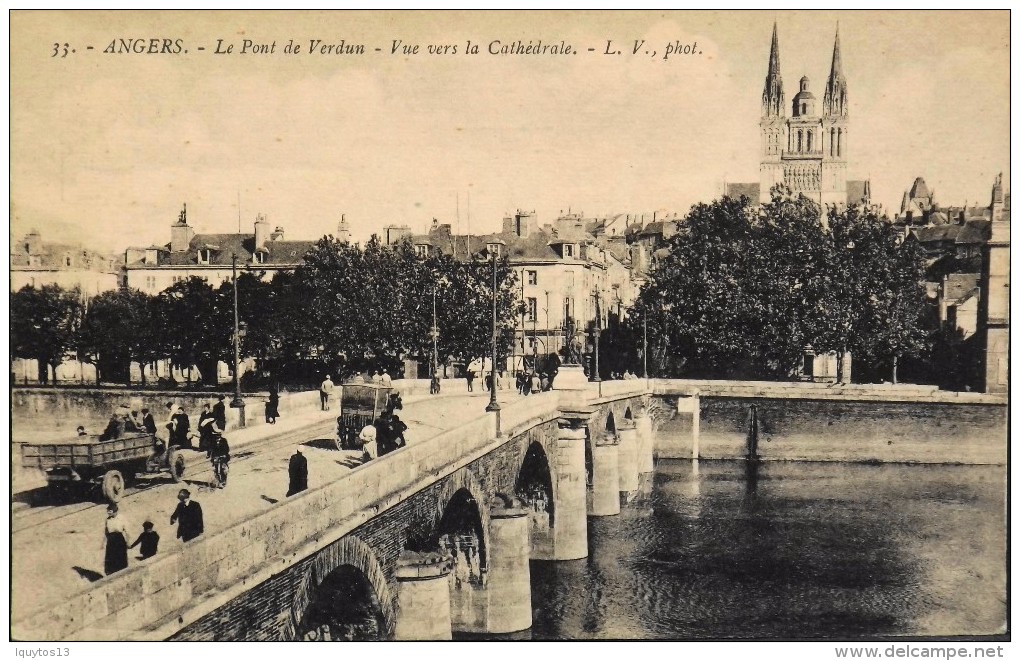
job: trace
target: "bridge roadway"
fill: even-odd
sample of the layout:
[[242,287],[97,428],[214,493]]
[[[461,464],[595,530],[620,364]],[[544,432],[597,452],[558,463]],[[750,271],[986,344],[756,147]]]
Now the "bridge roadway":
[[[177,503],[176,494],[185,485],[203,508],[206,537],[284,501],[288,486],[288,459],[299,446],[309,462],[309,488],[345,477],[357,463],[356,452],[339,452],[334,446],[336,406],[330,413],[317,411],[281,422],[270,437],[246,439],[244,430],[233,432],[231,471],[226,489],[212,489],[209,483],[211,477],[203,455],[190,463],[184,484],[175,484],[166,477],[143,482],[120,502],[122,516],[127,519],[133,536],[141,532],[141,523],[151,520],[160,536],[159,554],[173,553],[183,547],[168,520]],[[102,577],[105,505],[76,503],[57,507],[18,508],[12,517],[12,621],[17,621],[27,615],[61,602]],[[406,402],[400,416],[409,428],[405,435],[409,445],[420,443],[482,415],[489,395],[480,388],[474,393],[445,394]],[[498,399],[505,404],[522,396],[503,390]],[[129,566],[138,563],[135,549],[129,557]]]

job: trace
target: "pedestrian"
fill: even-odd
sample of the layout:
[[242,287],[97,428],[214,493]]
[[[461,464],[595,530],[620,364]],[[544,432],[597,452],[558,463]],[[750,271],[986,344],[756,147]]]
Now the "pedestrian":
[[308,489],[307,483],[308,473],[307,460],[303,455],[298,447],[290,458],[288,471],[289,473],[289,485],[287,497]]
[[541,379],[538,372],[532,372],[530,379],[530,386],[531,392],[538,393],[542,391]]
[[388,387],[392,386],[392,377],[388,374],[386,369],[383,369],[380,378],[381,384]]
[[395,449],[403,447],[406,445],[406,440],[404,437],[404,433],[408,428],[406,424],[401,421],[398,415],[393,415],[391,419],[392,436],[395,445]]
[[221,432],[226,430],[226,414],[225,410],[226,408],[224,403],[225,395],[219,394],[217,399],[218,399],[217,403],[213,406],[212,411],[216,425]]
[[153,416],[149,409],[146,407],[141,409],[142,415],[142,426],[146,433],[153,435],[155,435],[157,431],[157,427]]
[[433,373],[430,382],[430,394],[439,394],[441,387],[439,375],[438,371]]
[[276,420],[279,416],[278,405],[279,407],[279,395],[277,386],[270,387],[270,389],[265,412],[265,419],[268,424],[275,424]]
[[178,495],[179,502],[170,519],[171,526],[179,520],[177,535],[183,542],[187,542],[201,535],[204,531],[203,515],[200,504],[190,500],[190,491],[186,489],[181,489]]
[[359,435],[359,439],[362,443],[362,448],[364,453],[362,459],[366,463],[378,456],[377,435],[377,430],[374,424],[368,423],[361,431]]
[[107,508],[107,518],[105,524],[105,530],[104,543],[105,547],[104,572],[107,576],[128,567],[127,521],[119,513],[119,506],[115,503],[110,503]]
[[190,420],[184,410],[183,406],[178,406],[176,412],[172,418],[173,425],[171,435],[171,445],[176,445],[181,448],[194,449],[189,435],[190,429]]
[[140,555],[139,559],[145,559],[154,556],[157,552],[158,548],[159,536],[154,530],[154,524],[150,521],[143,522],[143,531],[135,541],[127,548],[132,549],[140,545]]
[[393,437],[391,423],[391,415],[388,411],[384,411],[374,423],[377,433],[377,444],[378,456],[382,456],[392,451],[395,447],[395,441]]
[[373,371],[372,378],[373,383],[377,384],[381,384],[382,382],[382,377],[381,373],[378,373],[374,372]]
[[211,410],[209,403],[205,403],[198,422],[199,438],[199,451],[208,452],[212,449],[216,433],[215,418]]
[[468,369],[465,374],[465,378],[467,386],[467,392],[473,392],[473,383],[475,376],[474,372],[472,370]]
[[320,386],[320,399],[322,410],[326,411],[330,410],[330,398],[334,389],[334,385],[328,373]]

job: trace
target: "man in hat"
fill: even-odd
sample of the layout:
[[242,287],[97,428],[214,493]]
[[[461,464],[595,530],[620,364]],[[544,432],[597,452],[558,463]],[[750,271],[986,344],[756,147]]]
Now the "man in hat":
[[170,519],[171,526],[179,520],[177,535],[184,543],[204,533],[204,526],[202,510],[200,504],[190,500],[190,491],[186,489],[181,489],[178,495],[179,502]]
[[224,403],[225,397],[223,394],[219,394],[217,403],[213,406],[212,411],[214,420],[217,427],[221,432],[226,430],[226,415],[225,411],[226,407]]
[[334,387],[334,385],[328,373],[320,386],[320,394],[321,410],[326,411],[330,410],[330,400]]

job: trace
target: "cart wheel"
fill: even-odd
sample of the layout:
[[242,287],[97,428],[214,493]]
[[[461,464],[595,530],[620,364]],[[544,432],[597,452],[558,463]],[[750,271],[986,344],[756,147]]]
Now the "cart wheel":
[[182,482],[185,472],[185,457],[175,448],[170,448],[168,458],[169,471],[174,482]]
[[118,470],[108,470],[105,474],[102,481],[102,492],[105,498],[111,502],[117,502],[123,493],[125,484],[123,476]]

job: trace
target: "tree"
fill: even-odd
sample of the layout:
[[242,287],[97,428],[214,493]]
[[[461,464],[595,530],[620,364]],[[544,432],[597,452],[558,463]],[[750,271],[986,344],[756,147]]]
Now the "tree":
[[923,257],[915,243],[902,243],[896,229],[870,209],[854,206],[829,213],[827,226],[821,222],[819,206],[803,196],[792,196],[788,190],[776,186],[770,201],[754,211],[746,200],[723,199],[693,207],[678,232],[666,245],[668,252],[641,291],[627,321],[630,334],[638,338],[647,320],[651,369],[658,374],[740,378],[788,378],[796,369],[807,344],[822,352],[836,352],[841,360],[847,351],[863,360],[888,361],[895,367],[899,358],[924,350],[928,338],[923,328]]
[[40,288],[26,286],[12,295],[10,315],[11,353],[13,357],[38,360],[38,379],[42,383],[48,383],[49,368],[55,370],[74,347],[76,333],[80,325],[84,307],[79,289],[65,290],[56,285],[46,285]]
[[176,283],[159,294],[157,298],[157,316],[160,320],[161,330],[160,344],[164,353],[175,367],[187,371],[187,379],[190,385],[192,366],[197,366],[207,384],[217,385],[217,362],[221,360],[232,360],[232,335],[233,329],[232,306],[227,310],[213,288],[201,278],[193,276]]
[[829,230],[822,287],[817,298],[818,322],[813,342],[818,349],[837,352],[840,370],[847,350],[860,360],[890,361],[892,381],[896,381],[896,365],[903,355],[915,355],[929,347],[929,339],[923,327],[924,305],[924,257],[916,242],[903,242],[895,228],[872,209],[854,205],[841,210],[831,209],[828,216]]
[[142,364],[153,350],[152,326],[150,296],[134,288],[104,292],[89,301],[80,330],[77,334],[75,343],[80,360],[95,364],[100,376],[130,384],[130,363],[135,360]]

